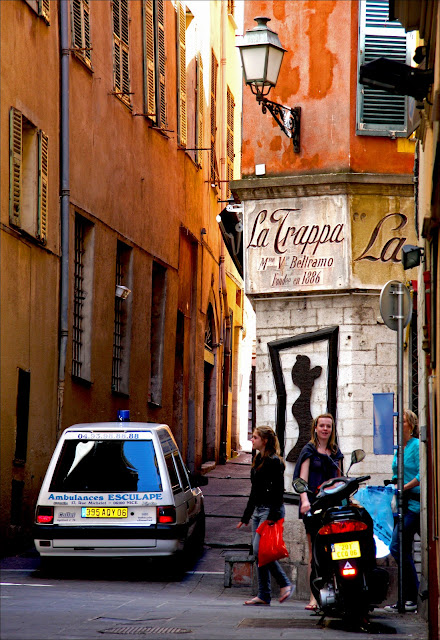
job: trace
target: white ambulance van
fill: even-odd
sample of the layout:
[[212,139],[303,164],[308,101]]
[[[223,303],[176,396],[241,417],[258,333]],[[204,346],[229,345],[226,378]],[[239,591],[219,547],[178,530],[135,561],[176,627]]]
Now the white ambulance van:
[[64,431],[54,452],[41,488],[36,509],[34,532],[35,546],[42,558],[76,556],[170,556],[188,548],[203,547],[205,528],[205,517],[202,491],[198,485],[208,484],[204,476],[193,476],[188,472],[169,427],[163,424],[127,422],[75,424]]

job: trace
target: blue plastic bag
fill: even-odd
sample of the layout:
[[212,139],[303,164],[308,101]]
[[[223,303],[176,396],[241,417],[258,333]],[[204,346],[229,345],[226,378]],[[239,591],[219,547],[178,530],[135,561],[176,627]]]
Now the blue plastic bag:
[[358,490],[354,497],[369,513],[373,520],[374,530],[374,534],[389,547],[391,542],[392,535],[394,527],[394,520],[391,505],[392,498],[395,492],[394,486],[390,485],[386,486],[379,486],[369,485]]

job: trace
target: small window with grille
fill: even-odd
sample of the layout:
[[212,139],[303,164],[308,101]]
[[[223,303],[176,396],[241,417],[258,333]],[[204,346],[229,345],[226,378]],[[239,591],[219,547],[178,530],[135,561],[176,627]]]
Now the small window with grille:
[[94,228],[90,222],[80,215],[76,213],[75,220],[74,276],[73,315],[72,352],[72,377],[87,382],[91,382],[91,348],[92,326],[93,280]]
[[[359,33],[358,72],[361,65],[380,57],[384,57],[394,61],[410,64],[410,40],[401,24],[397,21],[389,22],[389,0],[360,0],[359,5]],[[357,135],[390,136],[406,136],[408,129],[408,97],[391,94],[379,89],[369,87],[358,83],[357,92],[357,127],[356,131]]]
[[163,368],[164,364],[165,328],[166,305],[167,283],[167,269],[158,263],[153,261],[152,278],[151,311],[150,346],[150,372],[149,403],[160,407],[162,403]]
[[119,241],[117,242],[116,264],[116,277],[113,344],[112,371],[112,391],[117,393],[128,394],[129,390],[129,369],[131,336],[132,288],[132,248]]

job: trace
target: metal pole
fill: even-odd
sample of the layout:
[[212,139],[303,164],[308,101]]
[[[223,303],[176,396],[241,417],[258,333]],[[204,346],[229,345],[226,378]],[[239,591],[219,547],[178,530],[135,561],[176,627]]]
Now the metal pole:
[[403,479],[404,475],[403,446],[403,339],[404,319],[403,307],[404,285],[400,282],[396,291],[397,297],[397,409],[398,417],[397,442],[398,482],[397,486],[398,490],[398,529],[399,551],[398,576],[398,609],[399,613],[405,613],[405,603],[403,597]]

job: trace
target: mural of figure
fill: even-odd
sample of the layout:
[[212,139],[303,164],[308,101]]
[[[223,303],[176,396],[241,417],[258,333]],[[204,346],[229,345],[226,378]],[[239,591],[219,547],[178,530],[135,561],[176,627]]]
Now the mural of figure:
[[297,355],[295,364],[293,365],[291,374],[294,385],[300,389],[300,395],[295,401],[292,406],[292,413],[294,418],[297,422],[299,427],[298,439],[295,445],[288,454],[286,458],[287,461],[295,463],[298,458],[301,451],[310,438],[310,427],[313,419],[311,411],[311,400],[312,390],[316,379],[320,377],[322,370],[321,366],[310,367],[310,357],[303,355]]

